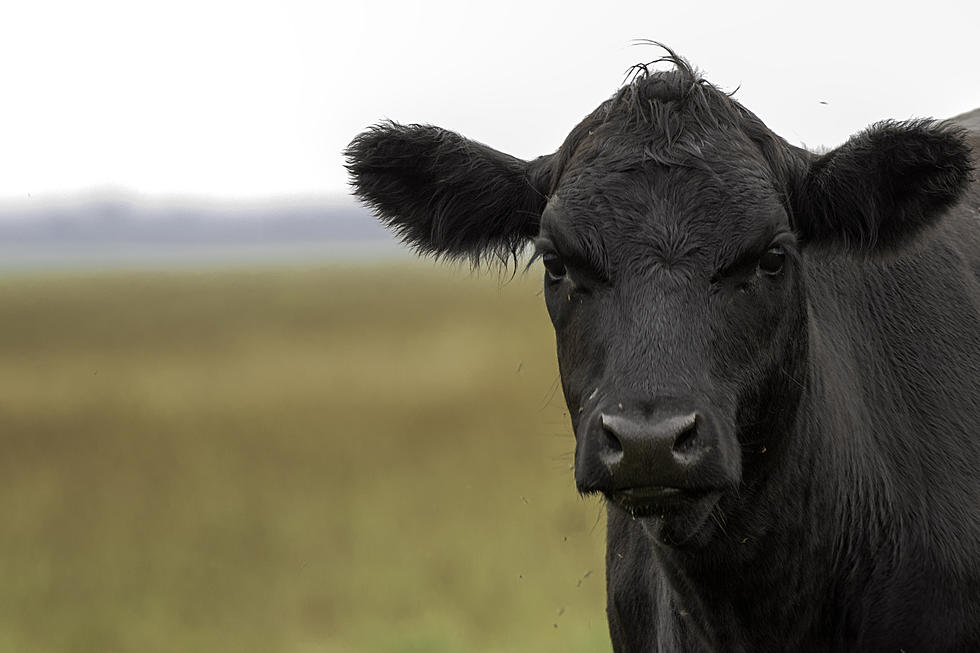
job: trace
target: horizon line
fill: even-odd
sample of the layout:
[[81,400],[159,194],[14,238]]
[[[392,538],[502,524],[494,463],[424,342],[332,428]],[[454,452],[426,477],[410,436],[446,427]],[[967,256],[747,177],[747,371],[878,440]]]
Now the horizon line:
[[177,192],[151,193],[120,186],[98,186],[84,189],[61,191],[47,191],[22,195],[0,195],[0,212],[21,211],[36,209],[45,209],[102,202],[146,206],[187,206],[195,208],[256,208],[292,206],[333,206],[339,208],[360,206],[358,200],[348,192],[337,191],[329,192],[271,193],[263,195],[233,196]]

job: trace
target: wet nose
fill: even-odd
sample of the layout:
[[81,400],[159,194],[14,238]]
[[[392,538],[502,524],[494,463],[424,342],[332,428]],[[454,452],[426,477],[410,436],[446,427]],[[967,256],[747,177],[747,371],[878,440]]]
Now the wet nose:
[[689,473],[702,460],[709,450],[699,433],[700,417],[696,411],[680,411],[665,414],[661,413],[650,416],[600,413],[599,418],[603,442],[599,445],[598,457],[612,479],[614,488],[625,488],[650,486],[685,487]]

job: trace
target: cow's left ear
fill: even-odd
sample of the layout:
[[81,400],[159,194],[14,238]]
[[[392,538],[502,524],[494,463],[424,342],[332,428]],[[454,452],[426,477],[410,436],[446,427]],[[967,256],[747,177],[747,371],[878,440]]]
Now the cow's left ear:
[[893,250],[910,241],[925,228],[937,221],[944,210],[957,201],[968,182],[972,169],[970,154],[962,130],[949,123],[938,123],[928,119],[905,122],[881,122],[853,137],[840,147],[813,159],[804,177],[796,186],[793,196],[794,225],[806,243],[842,247],[850,251],[879,252]]

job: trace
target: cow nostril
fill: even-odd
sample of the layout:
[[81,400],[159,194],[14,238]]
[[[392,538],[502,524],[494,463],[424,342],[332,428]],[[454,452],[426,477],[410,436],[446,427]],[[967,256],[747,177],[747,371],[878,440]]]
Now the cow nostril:
[[689,425],[684,428],[676,437],[673,446],[673,450],[677,453],[688,453],[695,448],[695,441],[697,434],[697,427],[696,420],[692,419]]
[[605,442],[608,452],[612,454],[621,454],[623,451],[622,443],[616,433],[604,423],[602,430],[605,436]]

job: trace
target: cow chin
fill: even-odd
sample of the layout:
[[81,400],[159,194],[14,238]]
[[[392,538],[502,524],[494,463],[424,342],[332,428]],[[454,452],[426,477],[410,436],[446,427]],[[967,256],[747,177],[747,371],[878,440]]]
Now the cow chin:
[[607,499],[629,514],[642,525],[647,534],[659,543],[668,547],[689,549],[698,548],[708,543],[716,532],[717,518],[712,516],[722,495],[722,491],[687,492],[675,491],[670,493],[665,497],[638,497],[617,493],[607,495]]

